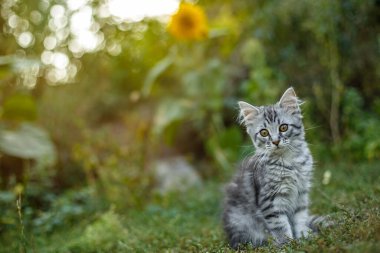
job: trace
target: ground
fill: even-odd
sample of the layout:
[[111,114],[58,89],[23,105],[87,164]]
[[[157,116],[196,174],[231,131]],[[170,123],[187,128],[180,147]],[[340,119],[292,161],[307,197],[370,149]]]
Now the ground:
[[[58,229],[50,234],[38,235],[29,230],[24,231],[27,242],[26,252],[160,252],[234,252],[227,245],[221,228],[220,219],[223,190],[223,182],[208,182],[201,187],[188,192],[164,197],[158,197],[141,210],[116,210],[112,207],[107,211],[96,214],[92,217]],[[295,241],[282,248],[281,252],[380,252],[380,162],[353,163],[341,162],[318,165],[314,177],[314,184],[311,196],[312,201],[311,212],[318,214],[332,214],[337,225],[321,232],[318,236],[305,240]],[[13,245],[5,243],[6,236],[0,242],[4,247],[0,248],[1,252],[14,252],[17,247],[19,252],[24,252],[17,241]],[[247,247],[239,252],[280,252],[273,245],[256,249]],[[322,184],[323,176],[326,170],[331,171],[331,178],[329,184]]]

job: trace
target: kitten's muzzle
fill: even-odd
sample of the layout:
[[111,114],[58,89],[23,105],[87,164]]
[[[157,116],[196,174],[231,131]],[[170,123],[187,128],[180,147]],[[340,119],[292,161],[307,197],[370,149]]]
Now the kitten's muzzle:
[[273,143],[273,144],[277,146],[279,145],[280,141],[281,140],[276,140],[271,142]]

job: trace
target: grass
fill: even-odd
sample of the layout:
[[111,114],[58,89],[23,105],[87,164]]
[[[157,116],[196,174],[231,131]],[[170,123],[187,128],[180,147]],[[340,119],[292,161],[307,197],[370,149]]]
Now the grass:
[[[78,222],[74,225],[66,225],[50,234],[34,235],[33,231],[24,230],[28,242],[24,248],[20,246],[19,238],[12,239],[5,234],[0,240],[0,244],[6,246],[0,248],[2,252],[115,252],[233,252],[226,243],[221,229],[220,220],[222,193],[222,184],[215,182],[206,182],[203,187],[180,194],[175,194],[155,199],[142,210],[116,210],[112,208],[105,212],[95,214]],[[311,195],[312,201],[311,212],[319,214],[331,214],[336,222],[334,227],[324,230],[319,235],[309,239],[291,243],[282,248],[281,252],[380,252],[380,162],[354,164],[342,163],[321,165],[317,166],[313,191]],[[246,248],[240,252],[279,252],[275,247],[269,246],[256,249]],[[323,174],[327,169],[332,173],[330,182],[326,185],[322,184]]]

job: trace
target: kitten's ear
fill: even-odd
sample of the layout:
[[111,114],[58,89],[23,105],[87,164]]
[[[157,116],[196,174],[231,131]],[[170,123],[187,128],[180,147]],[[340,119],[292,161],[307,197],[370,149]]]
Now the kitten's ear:
[[287,89],[282,96],[279,102],[279,104],[281,107],[288,108],[294,110],[299,110],[299,101],[293,88],[291,87]]
[[259,108],[242,101],[239,101],[238,104],[240,108],[240,112],[241,122],[246,124],[250,121],[253,121],[260,111]]

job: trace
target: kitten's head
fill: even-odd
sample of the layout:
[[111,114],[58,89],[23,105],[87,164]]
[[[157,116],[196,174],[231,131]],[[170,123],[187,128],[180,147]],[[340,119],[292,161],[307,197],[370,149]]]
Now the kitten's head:
[[246,126],[247,131],[251,138],[255,147],[258,152],[269,152],[269,154],[275,153],[283,153],[296,150],[304,141],[304,128],[302,122],[302,117],[300,107],[299,108],[300,103],[293,88],[288,88],[281,98],[280,101],[273,105],[265,106],[254,106],[242,101],[238,102],[240,109],[241,122]]

